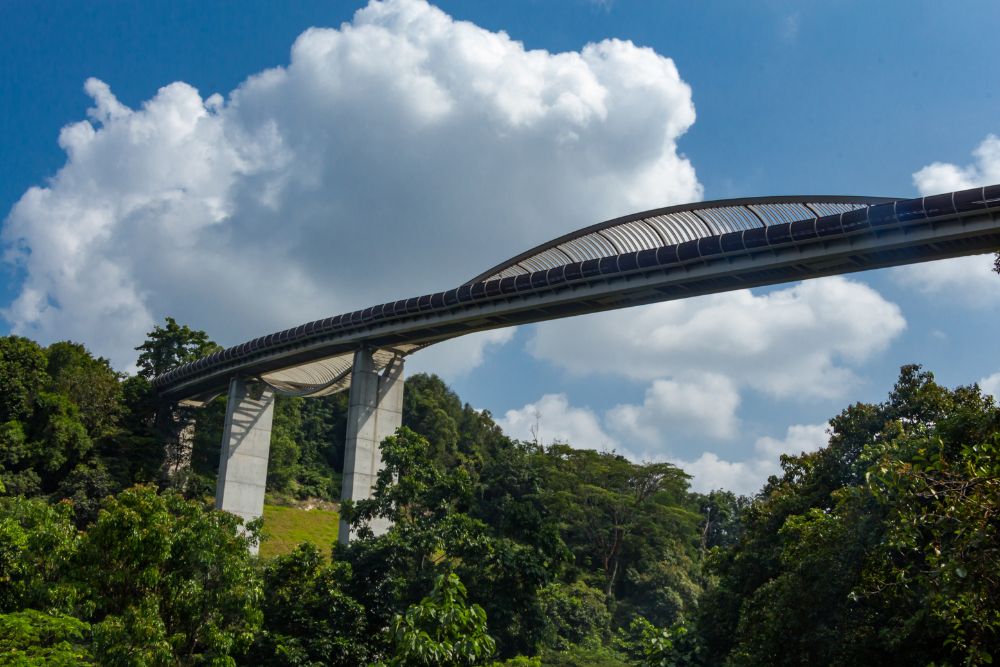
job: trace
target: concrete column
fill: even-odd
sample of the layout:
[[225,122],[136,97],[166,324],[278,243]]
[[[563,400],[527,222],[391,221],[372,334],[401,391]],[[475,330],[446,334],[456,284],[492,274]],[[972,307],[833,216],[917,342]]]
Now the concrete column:
[[218,475],[216,499],[216,508],[235,514],[248,521],[262,516],[274,402],[273,390],[260,383],[250,383],[240,378],[233,378],[230,384]]
[[[382,440],[391,435],[401,426],[404,382],[403,371],[403,360],[400,356],[385,368],[381,376],[376,371],[371,349],[362,348],[355,353],[350,388],[342,495],[342,499],[355,501],[370,498],[378,473],[382,468],[380,446]],[[339,531],[339,542],[346,545],[352,536],[349,523],[341,519]],[[389,530],[389,521],[377,518],[370,526],[377,536]]]

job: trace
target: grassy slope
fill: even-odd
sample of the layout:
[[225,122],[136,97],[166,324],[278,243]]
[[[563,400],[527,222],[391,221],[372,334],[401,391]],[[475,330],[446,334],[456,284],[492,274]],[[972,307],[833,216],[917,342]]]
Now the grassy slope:
[[339,520],[338,512],[319,509],[308,510],[284,506],[264,505],[264,526],[265,538],[260,547],[260,556],[269,557],[290,552],[301,542],[310,542],[318,546],[324,554],[328,554],[330,547],[337,539]]

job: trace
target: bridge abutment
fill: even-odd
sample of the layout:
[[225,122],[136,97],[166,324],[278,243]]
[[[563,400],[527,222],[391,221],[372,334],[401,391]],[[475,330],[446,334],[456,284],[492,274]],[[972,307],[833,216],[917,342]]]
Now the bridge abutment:
[[[216,508],[238,515],[246,522],[261,517],[263,509],[274,402],[274,392],[262,383],[249,382],[243,378],[235,377],[230,380],[226,418],[223,435],[217,483]],[[258,547],[254,546],[251,550],[256,553]]]
[[[396,357],[379,375],[370,348],[361,348],[355,353],[350,387],[342,493],[342,500],[356,501],[370,498],[378,473],[382,467],[380,447],[381,442],[396,431],[402,423],[404,377],[403,373],[404,365],[402,357]],[[344,545],[353,537],[349,523],[341,518],[338,540]],[[376,536],[389,530],[389,521],[376,518],[370,525]]]

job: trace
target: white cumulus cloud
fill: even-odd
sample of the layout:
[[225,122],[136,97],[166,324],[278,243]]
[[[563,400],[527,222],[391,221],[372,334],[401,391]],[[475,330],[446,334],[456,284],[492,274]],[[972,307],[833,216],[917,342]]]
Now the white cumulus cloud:
[[[997,276],[993,272],[993,254],[957,258],[900,267],[892,270],[893,279],[900,284],[914,289],[926,295],[943,296],[949,300],[977,307],[1000,305],[1000,291],[997,287]],[[913,174],[913,182],[922,196],[1000,183],[1000,138],[992,134],[987,136],[973,152],[974,162],[964,166],[947,163],[936,162],[921,169]]]
[[795,454],[814,451],[827,445],[829,424],[813,425],[795,425],[789,426],[783,439],[778,439],[768,436],[758,438],[754,445],[755,457],[741,461],[728,461],[711,452],[705,452],[696,459],[688,461],[676,459],[672,461],[693,476],[690,485],[694,491],[705,492],[720,488],[730,490],[739,494],[750,495],[760,490],[769,476],[780,473],[779,459],[782,454]]
[[[533,355],[578,374],[607,373],[647,381],[671,379],[692,384],[707,374],[727,379],[733,387],[748,387],[778,398],[797,397],[827,398],[840,397],[857,379],[851,368],[883,350],[903,331],[907,323],[898,307],[864,284],[837,276],[809,281],[760,295],[744,290],[587,316],[580,321],[558,321],[540,324],[528,345]],[[654,409],[659,402],[647,399],[645,409]]]
[[447,381],[451,382],[482,364],[488,350],[508,343],[513,337],[516,328],[503,329],[478,332],[432,345],[417,352],[407,360],[406,371],[410,374],[424,372],[437,374]]
[[642,405],[624,404],[615,406],[605,415],[609,426],[627,445],[629,451],[663,450],[665,443],[675,442],[680,438],[730,439],[737,434],[739,423],[736,413],[741,398],[732,381],[722,375],[708,375],[693,381],[655,380],[648,388]]
[[27,190],[4,221],[5,258],[26,276],[16,299],[2,311],[14,331],[44,340],[79,339],[123,369],[135,358],[131,350],[155,322],[170,314],[227,344],[329,314],[455,285],[527,247],[598,220],[645,208],[699,199],[702,192],[691,163],[677,150],[677,141],[696,119],[690,91],[670,59],[627,41],[607,40],[564,54],[528,49],[507,35],[456,20],[422,0],[389,0],[371,3],[339,28],[310,28],[295,41],[288,64],[251,75],[234,92],[206,97],[185,82],[170,83],[135,109],[120,103],[108,83],[91,78],[84,87],[94,102],[87,119],[64,127],[59,137],[67,162],[46,184]]
[[983,393],[993,396],[1000,403],[1000,372],[998,372],[979,380],[978,384]]
[[536,441],[540,444],[567,443],[581,449],[613,450],[618,448],[619,443],[605,432],[597,416],[590,409],[571,406],[566,394],[546,394],[536,402],[527,404],[520,409],[508,410],[503,417],[496,420],[507,435],[521,440]]
[[978,186],[1000,183],[1000,138],[990,133],[973,152],[974,162],[964,167],[949,163],[936,162],[924,167],[913,174],[913,181],[919,192],[924,195],[960,190]]

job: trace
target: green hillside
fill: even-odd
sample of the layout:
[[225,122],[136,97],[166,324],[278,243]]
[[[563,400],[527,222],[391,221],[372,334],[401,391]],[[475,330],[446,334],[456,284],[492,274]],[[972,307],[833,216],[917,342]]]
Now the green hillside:
[[316,545],[324,555],[328,555],[330,547],[337,539],[339,522],[339,515],[335,511],[319,509],[305,509],[286,506],[264,505],[264,538],[260,547],[260,556],[267,558],[291,552],[299,543],[308,542]]

